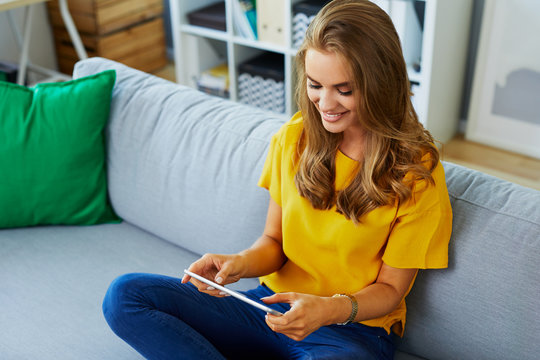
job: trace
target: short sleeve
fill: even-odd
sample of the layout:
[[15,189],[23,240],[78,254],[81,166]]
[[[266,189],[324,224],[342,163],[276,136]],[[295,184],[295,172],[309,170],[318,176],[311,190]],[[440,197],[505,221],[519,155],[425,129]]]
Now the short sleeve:
[[280,138],[281,130],[272,137],[268,152],[260,179],[259,178],[258,186],[265,188],[269,191],[270,195],[275,202],[280,206],[282,205],[281,196],[281,166],[283,151],[282,146],[280,143]]
[[448,264],[448,248],[452,227],[452,212],[442,166],[439,162],[432,175],[435,181],[434,185],[429,185],[424,181],[419,182],[415,187],[412,197],[399,207],[396,220],[390,232],[383,258],[384,263],[395,268],[446,268]]

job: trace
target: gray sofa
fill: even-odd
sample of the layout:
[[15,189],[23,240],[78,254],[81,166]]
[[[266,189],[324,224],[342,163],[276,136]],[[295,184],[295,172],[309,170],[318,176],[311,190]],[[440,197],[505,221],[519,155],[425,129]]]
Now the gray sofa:
[[[130,272],[151,272],[181,277],[182,270],[204,252],[234,252],[249,246],[260,234],[264,225],[268,194],[256,185],[266,154],[269,139],[285,120],[273,114],[209,96],[104,59],[94,58],[77,63],[74,76],[81,77],[108,69],[117,69],[117,78],[107,133],[109,191],[112,204],[123,223],[88,226],[51,226],[0,230],[0,359],[140,359],[139,355],[110,331],[101,313],[101,302],[109,284],[116,276]],[[453,233],[450,245],[449,269],[421,271],[408,301],[408,317],[405,335],[395,359],[537,359],[540,355],[540,192],[515,185],[451,163],[444,163],[454,215]],[[235,288],[246,288],[256,284],[255,278],[236,283]]]

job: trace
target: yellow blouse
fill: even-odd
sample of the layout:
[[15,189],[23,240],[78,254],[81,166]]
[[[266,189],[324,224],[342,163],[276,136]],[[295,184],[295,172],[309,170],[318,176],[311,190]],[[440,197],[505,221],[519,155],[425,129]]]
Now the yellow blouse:
[[[294,182],[295,171],[292,161],[303,126],[302,116],[298,113],[273,136],[259,185],[269,190],[271,198],[282,207],[282,229],[283,249],[288,260],[280,270],[259,279],[275,292],[292,292],[307,293],[322,296],[330,296],[337,293],[355,293],[375,282],[383,262],[395,268],[446,268],[448,260],[448,244],[451,232],[452,214],[442,164],[438,164],[432,174],[436,186],[427,186],[426,182],[416,182],[412,198],[405,203],[380,207],[363,216],[358,226],[335,211],[335,207],[329,210],[314,209],[308,200],[300,196]],[[395,311],[385,316],[361,322],[366,325],[386,328],[389,334],[391,328],[402,337],[405,321],[406,307],[404,299]],[[336,156],[336,190],[343,189],[349,182],[357,162],[338,152]]]

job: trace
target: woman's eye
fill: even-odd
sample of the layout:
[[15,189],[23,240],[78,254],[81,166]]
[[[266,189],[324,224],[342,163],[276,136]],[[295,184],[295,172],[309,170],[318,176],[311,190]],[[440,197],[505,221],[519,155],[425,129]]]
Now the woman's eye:
[[348,96],[352,94],[352,90],[346,91],[342,91],[338,89],[339,94],[344,96]]
[[308,83],[308,86],[313,89],[320,89],[321,87],[321,85],[316,85],[312,83]]

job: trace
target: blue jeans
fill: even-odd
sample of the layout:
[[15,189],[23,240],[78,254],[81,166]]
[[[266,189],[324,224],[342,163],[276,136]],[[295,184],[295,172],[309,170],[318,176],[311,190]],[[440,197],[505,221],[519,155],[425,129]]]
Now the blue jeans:
[[[273,331],[265,324],[265,312],[232,297],[218,298],[200,292],[191,284],[182,284],[179,278],[148,274],[127,274],[116,279],[110,286],[103,303],[103,311],[108,324],[114,332],[142,355],[149,359],[318,359],[392,359],[395,346],[390,335],[383,329],[370,327],[361,324],[335,325],[322,327],[301,341],[296,341]],[[262,285],[243,294],[257,301],[263,296],[270,296],[274,292]],[[276,304],[270,306],[282,312],[289,310],[289,304]]]

